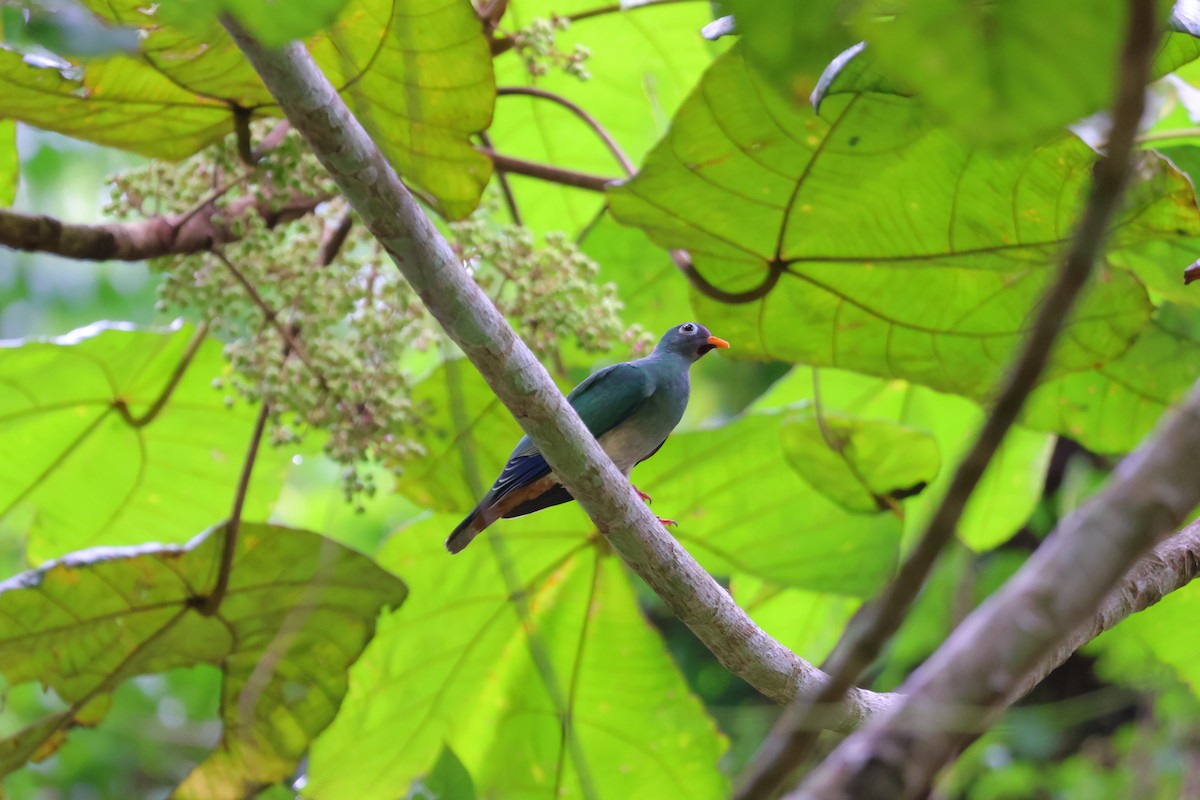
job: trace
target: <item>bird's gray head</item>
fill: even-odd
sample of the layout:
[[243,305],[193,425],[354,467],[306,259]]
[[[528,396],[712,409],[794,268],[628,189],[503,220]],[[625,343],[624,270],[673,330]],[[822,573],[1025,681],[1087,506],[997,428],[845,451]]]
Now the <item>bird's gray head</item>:
[[671,353],[681,355],[690,362],[694,362],[713,349],[729,347],[729,342],[711,335],[707,328],[695,322],[686,322],[667,330],[656,347],[655,353]]

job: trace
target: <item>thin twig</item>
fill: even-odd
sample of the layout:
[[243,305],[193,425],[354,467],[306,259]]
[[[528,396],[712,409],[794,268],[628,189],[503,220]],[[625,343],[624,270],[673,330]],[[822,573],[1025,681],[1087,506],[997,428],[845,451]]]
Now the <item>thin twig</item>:
[[688,251],[675,249],[669,251],[672,261],[692,286],[705,296],[727,304],[742,304],[756,301],[770,293],[786,270],[786,267],[776,263],[769,264],[767,273],[760,284],[751,289],[739,292],[730,292],[712,284],[696,269]]
[[1042,374],[1057,339],[1101,249],[1131,170],[1131,155],[1144,105],[1144,93],[1154,41],[1153,0],[1131,0],[1132,13],[1120,74],[1120,86],[1113,110],[1113,124],[1106,153],[1097,161],[1087,204],[1057,279],[1042,301],[1031,333],[1009,373],[981,431],[960,464],[942,500],[917,543],[878,600],[865,607],[848,628],[825,666],[831,678],[815,698],[796,701],[781,717],[746,772],[736,798],[750,800],[771,797],[803,759],[815,739],[814,722],[820,708],[838,701],[882,650],[903,619],[942,550],[951,540],[970,496]]
[[161,412],[178,386],[206,337],[209,325],[205,322],[197,326],[185,349],[163,388],[155,400],[143,414],[135,416],[131,413],[125,400],[120,398],[114,402],[114,406],[125,422],[135,428],[141,428],[150,424]]
[[211,616],[217,612],[227,592],[232,569],[244,504],[248,491],[251,476],[270,411],[270,405],[264,401],[261,405],[236,489],[229,520],[225,526],[218,574],[214,589],[196,605],[197,610],[206,616]]
[[567,98],[540,88],[525,86],[515,86],[513,87],[497,87],[497,96],[527,96],[543,99],[557,104],[565,108],[575,115],[591,128],[604,143],[628,177],[635,173],[636,167],[616,141],[599,122],[584,109]]
[[335,226],[326,229],[319,247],[317,262],[318,267],[328,267],[337,256],[344,244],[351,230],[353,223],[353,212],[348,210],[344,213]]
[[280,320],[277,312],[268,305],[251,282],[244,275],[221,251],[215,249],[209,252],[221,261],[250,297],[252,301],[263,313],[267,321],[280,335],[289,350],[297,355],[318,381],[323,390],[328,390],[328,385],[322,373],[311,360],[302,344],[295,336],[291,326],[284,325]]
[[[252,163],[246,166],[237,177],[217,187],[181,215],[171,221],[172,226],[177,229],[182,227],[197,214],[207,209],[216,201],[233,189],[241,185],[254,175],[263,156],[268,152],[281,144],[290,128],[289,123],[285,120],[275,125],[262,140],[252,154]],[[217,176],[214,172],[214,182]]]
[[496,169],[504,172],[532,177],[549,182],[597,192],[604,192],[608,185],[618,180],[617,178],[601,176],[567,169],[540,163],[527,161],[503,154],[486,147],[476,149],[492,160]]
[[[513,225],[522,226],[523,222],[516,199],[507,175],[504,171],[497,170],[495,174]],[[493,149],[492,141],[486,131],[480,131],[479,136],[480,140],[485,147]]]

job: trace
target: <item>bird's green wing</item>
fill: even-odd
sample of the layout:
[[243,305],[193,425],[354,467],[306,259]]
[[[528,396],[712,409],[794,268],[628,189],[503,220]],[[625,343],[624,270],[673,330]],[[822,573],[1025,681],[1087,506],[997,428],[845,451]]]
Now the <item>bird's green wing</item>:
[[[653,381],[645,370],[632,363],[625,362],[610,366],[591,375],[572,390],[567,396],[567,400],[575,409],[593,436],[598,437],[609,431],[631,416],[650,396],[654,389]],[[525,436],[511,457],[525,456],[537,452],[535,445]]]

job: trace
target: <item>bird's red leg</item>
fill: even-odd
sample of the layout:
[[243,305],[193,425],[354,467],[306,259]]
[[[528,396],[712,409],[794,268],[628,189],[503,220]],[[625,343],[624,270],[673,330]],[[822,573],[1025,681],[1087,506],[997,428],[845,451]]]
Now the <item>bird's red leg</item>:
[[671,519],[667,519],[659,517],[657,517],[658,521],[665,526],[677,526],[678,524],[677,522]]
[[633,490],[641,500],[649,505],[652,501],[650,496],[639,489],[635,486],[633,486]]

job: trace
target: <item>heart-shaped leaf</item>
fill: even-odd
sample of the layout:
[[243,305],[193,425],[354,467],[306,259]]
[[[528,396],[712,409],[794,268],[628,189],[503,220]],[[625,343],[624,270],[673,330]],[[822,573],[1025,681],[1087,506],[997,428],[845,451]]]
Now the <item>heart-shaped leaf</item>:
[[117,685],[134,676],[202,663],[222,670],[221,717],[225,729],[219,746],[176,788],[175,797],[240,799],[289,776],[313,739],[333,717],[346,690],[347,671],[371,637],[380,610],[400,605],[407,593],[403,583],[360,554],[310,532],[260,525],[241,525],[226,597],[212,617],[198,611],[199,599],[215,586],[226,530],[219,527],[182,547],[99,548],[76,553],[0,584],[0,671],[11,685],[36,680],[53,689],[68,706],[0,744],[0,767],[9,772],[31,758],[42,759],[63,743],[71,727],[99,722]]

